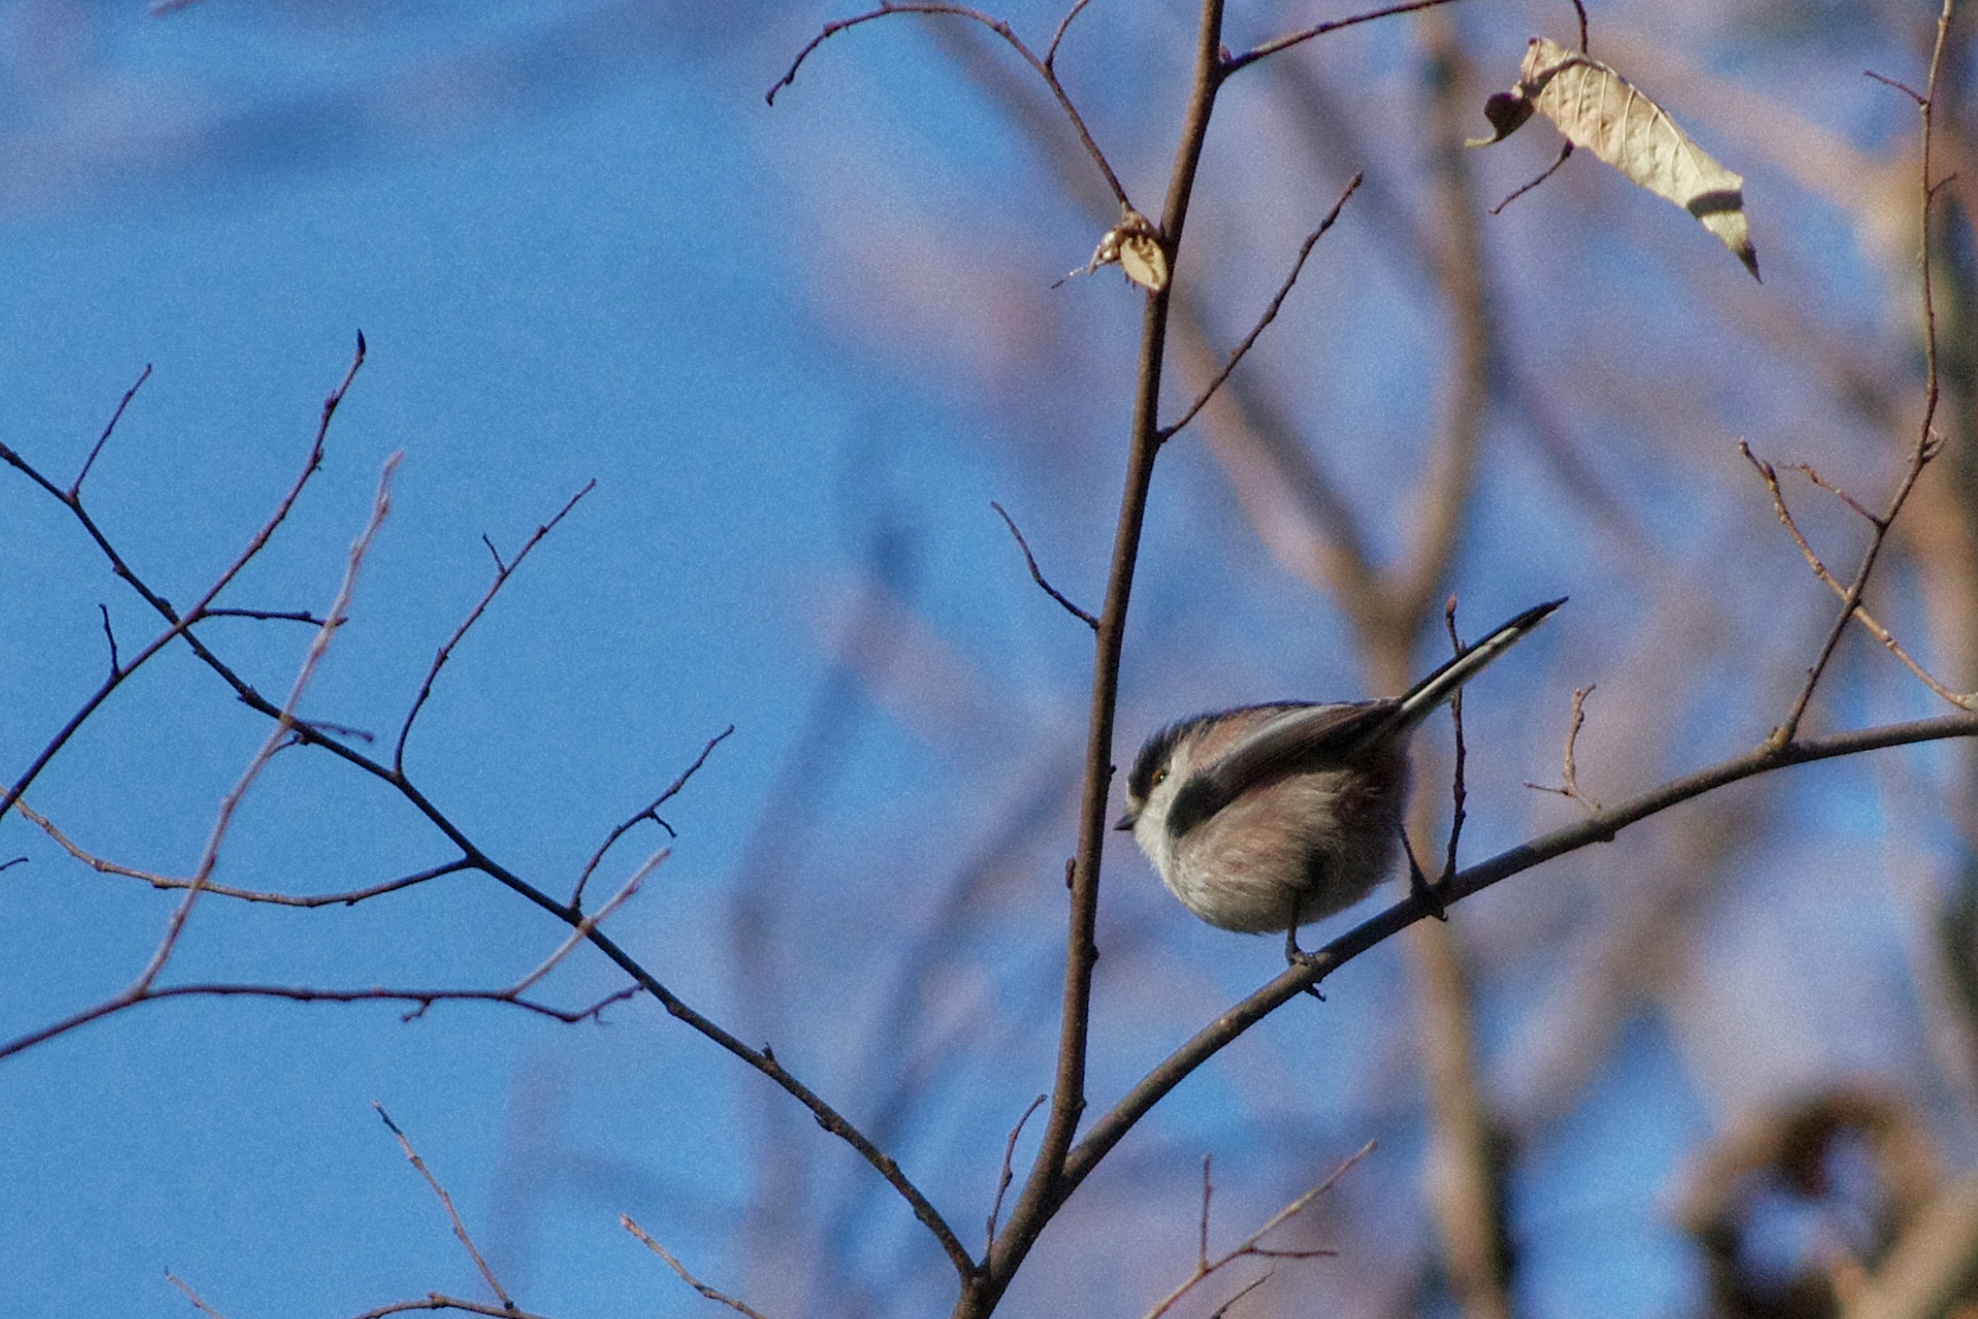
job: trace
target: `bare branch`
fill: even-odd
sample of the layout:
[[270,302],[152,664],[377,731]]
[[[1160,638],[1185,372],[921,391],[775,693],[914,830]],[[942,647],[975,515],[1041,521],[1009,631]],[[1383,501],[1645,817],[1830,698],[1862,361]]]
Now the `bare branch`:
[[[502,1319],[544,1319],[544,1317],[512,1306],[500,1307],[453,1297],[437,1292],[429,1292],[424,1298],[393,1303],[356,1315],[351,1319],[382,1319],[386,1316],[416,1311],[450,1310]],[[197,2],[197,0],[163,0],[163,4],[174,8]]]
[[440,1200],[449,1218],[455,1235],[505,1309],[512,1312],[516,1306],[472,1241],[449,1194],[417,1153],[407,1137],[378,1102],[373,1100],[371,1105],[397,1140],[405,1155]]
[[682,1263],[655,1240],[627,1215],[621,1215],[620,1220],[622,1226],[650,1250],[662,1258],[682,1280],[706,1298],[717,1302],[753,1319],[767,1319],[761,1313],[739,1300],[719,1291],[695,1277]]
[[1295,284],[1309,255],[1316,244],[1337,220],[1346,201],[1361,184],[1363,176],[1356,172],[1338,200],[1316,229],[1304,239],[1291,269],[1255,326],[1234,351],[1225,365],[1177,421],[1161,429],[1160,437],[1163,444],[1184,428],[1214,396],[1279,312],[1284,301]]
[[987,1221],[985,1256],[994,1248],[997,1226],[1004,1197],[1013,1180],[1013,1161],[1015,1149],[1023,1128],[1031,1117],[1048,1099],[1047,1095],[1039,1094],[1026,1109],[1009,1134],[1002,1160],[997,1189]]
[[1438,7],[1454,0],[1409,0],[1405,2],[1324,23],[1270,40],[1243,53],[1226,59],[1221,66],[1226,77],[1252,63],[1320,36],[1348,27],[1393,16]]
[[103,632],[105,636],[110,658],[110,676],[113,680],[121,675],[121,667],[117,642],[107,605],[99,603],[99,610]]
[[203,611],[207,618],[237,617],[263,621],[292,621],[321,627],[325,620],[305,610],[282,611],[241,608],[229,608],[215,607]]
[[221,1313],[202,1298],[186,1283],[169,1271],[166,1275],[168,1282],[180,1291],[198,1310],[214,1319],[226,1319]]
[[1042,574],[1036,559],[1023,535],[1006,510],[997,502],[991,500],[991,506],[1001,517],[1022,551],[1034,582],[1069,613],[1096,631],[1099,625],[1098,619],[1072,601],[1048,582]]
[[345,989],[219,982],[154,987],[139,999],[121,996],[95,1005],[0,1045],[0,1060],[94,1022],[145,1004],[180,998],[209,997],[269,998],[302,1003],[328,1002],[333,1003],[389,1002],[414,1005],[401,1019],[409,1022],[423,1016],[433,1004],[443,1002],[478,1002],[508,1004],[528,1012],[569,1024],[599,1018],[604,1008],[638,995],[643,987],[626,987],[581,1010],[568,1010],[516,996],[509,990],[478,990],[381,988]]
[[695,760],[650,804],[614,828],[586,863],[581,872],[569,905],[574,910],[580,909],[586,884],[604,857],[622,836],[643,820],[650,819],[665,829],[670,837],[677,837],[671,826],[657,814],[659,807],[676,795],[704,764],[715,747],[736,731],[732,724],[707,742]]
[[98,456],[111,437],[115,429],[135,395],[152,373],[152,365],[147,363],[137,379],[122,397],[105,427],[67,491],[67,498],[72,501],[79,498],[81,487]]
[[1092,0],[1077,0],[1059,24],[1053,35],[1042,61],[1046,67],[1055,70],[1055,58],[1060,45],[1072,23]]
[[[338,893],[300,896],[234,887],[208,882],[201,887],[207,894],[249,902],[304,908],[355,904],[369,898],[411,887],[437,877],[473,868],[464,858],[370,887]],[[140,880],[158,889],[185,889],[193,885],[193,879],[165,875],[127,866],[96,856],[83,849],[51,821],[19,799],[14,809],[45,833],[75,859],[99,873],[119,875]]]
[[[1100,868],[1109,829],[1107,814],[1120,667],[1129,604],[1155,463],[1161,447],[1158,416],[1173,282],[1146,298],[1130,445],[1103,608],[1097,629],[1079,810],[1078,843],[1070,868],[1070,900],[1057,1058],[1046,1125],[1035,1160],[978,1285],[965,1296],[961,1313],[988,1314],[1070,1188],[1065,1164],[1086,1106],[1085,1083],[1093,982],[1098,954],[1096,935]],[[1216,97],[1223,80],[1223,0],[1202,0],[1193,78],[1160,227],[1171,258],[1176,260]]]
[[496,562],[496,573],[484,594],[436,654],[401,725],[393,752],[392,773],[402,776],[406,742],[419,713],[430,696],[439,673],[455,648],[479,619],[508,580],[532,551],[596,486],[595,480],[590,480],[554,515],[535,529],[516,554],[512,562],[504,563],[492,544],[483,538]]
[[1941,392],[1937,319],[1932,263],[1931,210],[1939,184],[1933,178],[1934,119],[1936,98],[1955,0],[1943,0],[1925,90],[1921,97],[1903,87],[1917,102],[1920,116],[1920,180],[1919,229],[1922,236],[1919,281],[1924,323],[1925,401],[1917,439],[1899,484],[1875,526],[1857,572],[1842,597],[1842,609],[1832,625],[1784,722],[1773,732],[1769,745],[1779,749],[1791,743],[1848,622],[1854,617],[1892,525],[1902,511],[1924,470],[1941,450],[1941,440],[1933,430]]
[[[1210,1159],[1204,1156],[1198,1259],[1195,1271],[1146,1314],[1145,1319],[1159,1319],[1197,1285],[1228,1265],[1242,1258],[1305,1259],[1335,1256],[1338,1252],[1328,1249],[1283,1250],[1264,1247],[1260,1244],[1263,1238],[1328,1192],[1354,1167],[1377,1149],[1377,1142],[1369,1141],[1365,1146],[1341,1163],[1329,1176],[1283,1207],[1262,1226],[1231,1250],[1212,1260],[1208,1253],[1209,1207],[1211,1195]],[[1253,1281],[1224,1304],[1220,1313],[1262,1282],[1261,1278]]]
[[583,916],[563,943],[547,958],[507,992],[518,997],[543,979],[577,947],[590,938],[592,932],[605,918],[636,893],[647,876],[668,858],[671,849],[660,849],[638,868],[623,887],[596,912]]
[[1856,513],[1873,525],[1881,525],[1881,517],[1869,510],[1846,491],[1837,485],[1828,481],[1810,464],[1799,462],[1788,465],[1791,470],[1798,471],[1815,486],[1827,491]]
[[1569,139],[1562,143],[1559,153],[1553,162],[1537,176],[1514,190],[1498,203],[1489,209],[1489,214],[1493,216],[1501,214],[1511,203],[1540,186],[1562,167],[1571,156],[1575,148]]
[[[1455,874],[1461,832],[1466,819],[1466,795],[1465,773],[1467,756],[1462,714],[1463,694],[1459,687],[1450,704],[1453,728],[1452,814],[1445,854],[1445,864],[1438,884]],[[1455,656],[1460,658],[1468,649],[1462,641],[1456,627],[1457,596],[1451,594],[1445,605],[1445,625]]]
[[168,961],[203,888],[215,865],[239,804],[274,755],[289,741],[296,710],[348,609],[355,587],[358,573],[390,509],[390,484],[403,455],[397,452],[386,459],[368,522],[349,552],[346,570],[335,598],[302,663],[289,694],[260,750],[222,801],[197,868],[149,963],[126,993],[133,999],[144,997]]
[[[957,4],[923,2],[895,3],[890,0],[876,9],[829,23],[795,57],[784,76],[767,91],[766,99],[772,106],[780,89],[792,85],[803,62],[828,39],[842,31],[895,14],[949,15],[982,25],[1002,39],[1043,79],[1122,208],[1133,209],[1125,190],[1060,81],[1051,62],[1037,57],[1004,20],[994,19],[980,10]],[[1061,24],[1048,51],[1054,60],[1058,41],[1083,4],[1082,0]]]
[[[1849,590],[1834,576],[1809,543],[1787,505],[1775,470],[1770,463],[1757,457],[1742,440],[1738,449],[1764,481],[1773,501],[1775,513],[1792,538],[1814,575],[1845,603],[1849,598]],[[1978,709],[1978,693],[1957,694],[1913,658],[1888,629],[1879,622],[1856,597],[1852,612],[1865,629],[1935,694],[1961,710]],[[1865,509],[1844,492],[1822,480],[1814,470],[1802,464],[1795,466],[1810,480],[1837,496],[1877,527],[1877,534],[1885,534],[1888,526],[1882,517]]]
[[1596,688],[1598,684],[1590,684],[1584,688],[1576,689],[1573,694],[1569,724],[1564,743],[1562,771],[1562,786],[1556,788],[1529,782],[1523,786],[1537,790],[1563,796],[1580,803],[1590,812],[1597,812],[1603,809],[1599,803],[1584,794],[1577,781],[1576,750],[1577,738],[1585,721],[1584,706],[1585,700]]
[[0,442],[0,461],[13,467],[64,505],[109,562],[113,572],[131,586],[170,625],[129,663],[103,682],[56,733],[15,782],[0,794],[0,817],[4,816],[16,798],[30,787],[51,760],[122,682],[174,639],[182,636],[203,662],[223,673],[243,699],[270,713],[274,707],[220,663],[190,630],[220,593],[265,548],[320,465],[330,422],[365,358],[366,344],[360,331],[355,356],[340,382],[325,400],[313,443],[301,472],[245,548],[190,610],[181,616],[165,598],[144,584],[118,553],[84,507],[79,494],[65,492],[11,448]]

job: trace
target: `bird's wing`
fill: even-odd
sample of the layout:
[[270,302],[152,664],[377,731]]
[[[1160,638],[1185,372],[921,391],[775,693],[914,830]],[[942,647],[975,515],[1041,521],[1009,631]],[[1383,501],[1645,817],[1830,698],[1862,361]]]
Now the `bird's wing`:
[[1177,794],[1167,817],[1169,830],[1176,838],[1204,821],[1249,790],[1293,774],[1331,767],[1360,742],[1368,732],[1393,715],[1398,703],[1390,699],[1363,703],[1327,704],[1293,707],[1264,721],[1207,764],[1193,770]]

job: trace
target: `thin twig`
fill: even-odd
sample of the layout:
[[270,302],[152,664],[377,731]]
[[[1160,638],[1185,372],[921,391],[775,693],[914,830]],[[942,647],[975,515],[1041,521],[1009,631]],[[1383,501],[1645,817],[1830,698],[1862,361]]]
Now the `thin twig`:
[[[982,25],[1000,37],[1045,81],[1087,152],[1101,172],[1121,207],[1132,208],[1123,186],[1060,81],[1052,64],[1036,56],[1006,21],[996,19],[979,10],[958,4],[921,2],[893,3],[889,0],[876,9],[829,23],[799,51],[783,77],[766,92],[766,99],[772,106],[780,89],[792,85],[801,66],[814,51],[836,33],[895,14],[949,15]],[[1054,58],[1057,41],[1082,3],[1061,24],[1049,50]]]
[[1003,520],[1022,551],[1034,582],[1067,611],[1096,632],[1100,623],[1097,618],[1079,606],[1054,587],[1043,575],[1035,557],[1022,533],[1006,510],[997,502],[991,500],[991,506]]
[[1582,0],[1570,0],[1577,14],[1579,34],[1579,48],[1582,55],[1589,54],[1589,35],[1588,16]]
[[1232,353],[1226,364],[1176,422],[1161,429],[1160,439],[1164,443],[1189,424],[1214,396],[1279,312],[1284,301],[1297,281],[1304,265],[1315,245],[1337,220],[1346,201],[1361,184],[1363,176],[1357,172],[1320,225],[1305,238],[1291,269],[1253,329]]
[[1408,0],[1406,2],[1328,22],[1272,39],[1243,53],[1224,60],[1222,66],[1225,75],[1231,74],[1252,63],[1320,36],[1348,27],[1397,15],[1438,7],[1454,0]]
[[[304,908],[354,904],[377,896],[412,887],[438,877],[472,868],[463,858],[370,887],[338,893],[299,896],[269,891],[244,889],[206,881],[202,891],[214,896],[249,902]],[[190,888],[193,879],[160,874],[111,861],[86,851],[46,817],[20,799],[13,809],[38,827],[73,858],[97,872],[137,879],[163,890]]]
[[985,1257],[994,1247],[998,1220],[1005,1195],[1013,1180],[1013,1162],[1015,1150],[1022,1131],[1030,1118],[1049,1097],[1040,1093],[1026,1109],[1010,1132],[1002,1160],[997,1188],[987,1222]]
[[169,1283],[179,1290],[198,1310],[214,1319],[226,1319],[219,1311],[208,1303],[190,1286],[168,1270],[166,1276]]
[[431,694],[438,676],[453,651],[490,605],[497,594],[530,553],[597,485],[594,479],[585,483],[554,516],[534,530],[510,562],[504,563],[492,544],[483,539],[496,561],[496,571],[492,581],[477,603],[437,652],[401,725],[393,751],[392,765],[394,773],[402,775],[405,746],[418,715]]
[[474,1244],[449,1194],[417,1153],[408,1138],[378,1102],[373,1099],[372,1106],[399,1143],[405,1155],[440,1200],[451,1223],[453,1231],[485,1280],[506,1310],[515,1311],[514,1303]]
[[224,607],[214,607],[203,611],[207,618],[236,617],[262,621],[293,621],[321,627],[324,620],[305,610],[285,611]]
[[1576,751],[1577,739],[1585,722],[1584,704],[1587,697],[1597,688],[1597,684],[1590,684],[1573,692],[1569,725],[1564,741],[1562,760],[1562,786],[1557,788],[1526,781],[1525,787],[1562,796],[1578,802],[1590,812],[1597,812],[1603,809],[1598,802],[1584,794],[1577,781]]
[[621,1214],[620,1223],[626,1230],[667,1263],[681,1279],[706,1298],[717,1302],[753,1319],[767,1319],[761,1313],[739,1300],[719,1291],[698,1279],[676,1258],[627,1215]]
[[735,732],[733,724],[709,739],[696,759],[650,804],[614,828],[582,868],[569,905],[574,910],[581,909],[583,894],[589,879],[604,857],[620,838],[643,820],[651,819],[666,831],[670,837],[678,837],[671,825],[657,814],[659,807],[676,795],[706,762],[714,748]]
[[[1466,747],[1462,714],[1463,694],[1460,687],[1450,701],[1454,741],[1452,787],[1452,814],[1445,852],[1445,865],[1437,883],[1441,884],[1455,874],[1460,838],[1466,818]],[[1453,594],[1447,598],[1444,612],[1445,626],[1456,657],[1460,659],[1467,650],[1456,628],[1457,597]]]
[[411,1009],[401,1015],[401,1021],[410,1022],[424,1016],[436,1002],[472,1002],[504,1004],[566,1024],[600,1019],[604,1009],[645,992],[643,986],[626,986],[582,1009],[565,1009],[513,995],[509,990],[422,989],[373,987],[350,989],[220,982],[204,982],[154,987],[139,1000],[121,996],[105,1001],[0,1044],[0,1060],[97,1021],[144,1005],[182,998],[264,998],[300,1003],[349,1003],[382,1002],[412,1004]]
[[391,481],[402,458],[402,452],[389,456],[383,466],[370,516],[348,555],[346,569],[336,595],[294,679],[289,694],[260,750],[222,801],[200,859],[184,897],[168,922],[167,930],[142,973],[126,993],[133,998],[143,998],[163,970],[215,865],[239,804],[275,754],[290,741],[295,711],[344,619],[355,591],[358,573],[389,512]]
[[1489,210],[1490,215],[1497,216],[1517,199],[1540,186],[1565,164],[1574,152],[1574,145],[1570,140],[1562,143],[1559,153],[1553,162],[1537,176],[1514,190]]
[[99,603],[99,610],[103,632],[105,636],[110,658],[110,677],[117,677],[121,672],[118,645],[107,605]]
[[[1329,1176],[1283,1207],[1262,1226],[1229,1251],[1211,1261],[1207,1247],[1211,1190],[1209,1157],[1204,1157],[1198,1258],[1195,1270],[1145,1315],[1144,1319],[1158,1319],[1198,1284],[1238,1259],[1253,1257],[1276,1259],[1309,1259],[1335,1256],[1337,1251],[1329,1249],[1277,1249],[1260,1246],[1262,1239],[1332,1189],[1349,1171],[1373,1152],[1378,1143],[1371,1141],[1342,1162]],[[1260,1280],[1251,1283],[1224,1305],[1223,1309],[1259,1284]]]
[[1275,1274],[1275,1269],[1266,1269],[1264,1272],[1246,1284],[1208,1315],[1206,1319],[1223,1319],[1237,1303],[1250,1293],[1268,1282]]
[[1839,485],[1828,481],[1812,465],[1802,462],[1787,464],[1789,469],[1799,472],[1813,485],[1828,492],[1873,525],[1880,525],[1881,517],[1869,510]]
[[[382,1319],[386,1316],[416,1311],[451,1310],[501,1319],[544,1319],[544,1317],[512,1306],[500,1307],[453,1297],[437,1292],[429,1292],[424,1298],[393,1303],[352,1316],[352,1319]],[[174,8],[197,2],[197,0],[169,0],[169,6]]]
[[1060,45],[1072,23],[1092,0],[1077,0],[1059,24],[1053,35],[1042,61],[1046,67],[1055,70],[1055,58]]
[[73,500],[79,498],[81,487],[98,456],[111,437],[115,429],[135,395],[152,373],[152,365],[147,363],[134,383],[124,394],[105,427],[67,491],[68,499]]

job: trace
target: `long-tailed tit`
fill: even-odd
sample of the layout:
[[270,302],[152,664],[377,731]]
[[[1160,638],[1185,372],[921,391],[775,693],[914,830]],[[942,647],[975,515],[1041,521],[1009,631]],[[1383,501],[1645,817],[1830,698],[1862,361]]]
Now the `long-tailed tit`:
[[1431,674],[1399,698],[1353,703],[1273,703],[1200,715],[1165,727],[1142,746],[1127,780],[1127,811],[1115,827],[1131,831],[1171,892],[1198,917],[1221,928],[1245,932],[1288,932],[1288,951],[1296,956],[1295,929],[1351,906],[1378,885],[1395,867],[1409,785],[1408,740],[1418,724],[1561,605],[1563,598],[1528,609]]

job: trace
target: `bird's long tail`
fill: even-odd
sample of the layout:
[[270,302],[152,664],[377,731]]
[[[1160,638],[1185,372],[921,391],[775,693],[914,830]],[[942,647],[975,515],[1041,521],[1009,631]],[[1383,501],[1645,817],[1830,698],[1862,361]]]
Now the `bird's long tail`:
[[1501,625],[1477,643],[1424,678],[1399,700],[1393,713],[1378,729],[1370,734],[1369,741],[1388,736],[1422,722],[1437,708],[1454,697],[1458,690],[1530,632],[1565,601],[1564,597],[1530,608]]

